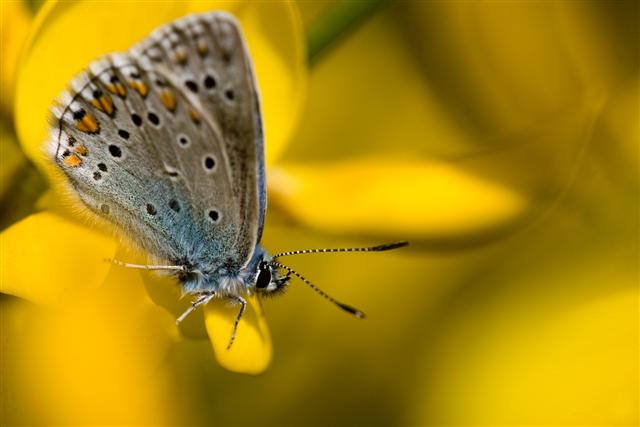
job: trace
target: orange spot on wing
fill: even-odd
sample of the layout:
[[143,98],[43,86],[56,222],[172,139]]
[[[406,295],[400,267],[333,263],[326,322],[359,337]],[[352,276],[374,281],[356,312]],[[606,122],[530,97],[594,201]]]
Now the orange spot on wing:
[[130,80],[129,82],[129,86],[138,92],[142,97],[146,97],[147,93],[148,93],[148,89],[147,85],[143,82],[142,81]]
[[92,99],[91,104],[95,107],[111,116],[112,116],[114,111],[113,104],[111,97],[107,95],[103,95],[98,99]]
[[189,115],[193,123],[198,124],[200,124],[200,116],[198,112],[195,109],[191,108],[189,110]]
[[80,166],[82,162],[80,158],[75,154],[70,154],[65,157],[63,161],[66,166],[71,167],[76,167]]
[[205,56],[208,52],[209,48],[208,49],[208,45],[205,41],[201,40],[200,40],[197,45],[197,48],[198,52],[201,56]]
[[106,85],[107,90],[108,90],[112,93],[117,95],[123,98],[126,94],[126,90],[125,86],[118,82],[119,83],[110,83]]
[[187,62],[187,57],[186,53],[182,50],[178,50],[175,54],[175,58],[176,62],[182,65],[185,65]]
[[176,107],[176,100],[172,92],[168,90],[165,90],[160,93],[160,97],[161,101],[166,108],[171,112],[175,111]]
[[99,130],[99,126],[94,116],[87,113],[80,119],[76,121],[76,128],[83,132],[90,133],[97,133]]
[[100,102],[105,112],[110,115],[113,115],[114,110],[113,106],[113,102],[110,96],[106,95],[104,95],[100,98]]
[[84,145],[79,145],[75,148],[75,152],[83,156],[86,156],[88,152],[88,150],[86,146]]

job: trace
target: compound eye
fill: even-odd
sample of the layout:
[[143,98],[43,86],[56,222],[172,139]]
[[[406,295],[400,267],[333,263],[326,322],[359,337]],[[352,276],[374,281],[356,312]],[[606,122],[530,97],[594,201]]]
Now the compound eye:
[[260,269],[256,282],[256,287],[259,289],[263,289],[267,287],[270,283],[271,281],[271,272],[269,268],[263,268],[265,269]]

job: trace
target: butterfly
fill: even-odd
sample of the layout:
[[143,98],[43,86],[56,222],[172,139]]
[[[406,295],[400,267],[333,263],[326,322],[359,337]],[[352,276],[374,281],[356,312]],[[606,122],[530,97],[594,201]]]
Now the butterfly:
[[87,69],[74,78],[52,107],[48,152],[67,179],[73,192],[89,210],[110,223],[148,253],[155,262],[146,266],[113,260],[124,267],[165,271],[177,278],[184,293],[195,296],[192,305],[176,322],[182,321],[192,310],[214,298],[226,299],[240,306],[229,342],[230,348],[247,304],[246,296],[255,293],[259,295],[276,294],[285,290],[293,274],[331,302],[358,317],[365,317],[362,312],[327,295],[299,273],[279,262],[280,257],[306,253],[351,251],[381,251],[404,246],[405,242],[362,248],[316,249],[286,252],[271,256],[260,244],[266,209],[264,142],[260,98],[250,55],[239,24],[233,16],[224,12],[214,11],[184,17],[158,28],[127,52],[108,54],[90,63]]

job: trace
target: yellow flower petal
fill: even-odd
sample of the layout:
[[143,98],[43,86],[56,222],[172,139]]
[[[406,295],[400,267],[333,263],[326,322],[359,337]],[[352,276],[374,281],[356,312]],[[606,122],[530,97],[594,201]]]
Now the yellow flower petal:
[[280,169],[271,168],[269,172],[269,186],[271,201],[299,221],[309,226],[341,233],[359,233],[393,239],[410,238],[424,239],[436,241],[478,237],[497,232],[512,225],[527,211],[527,201],[517,193],[494,182],[481,178],[447,163],[431,162],[398,162],[373,159],[337,164],[325,164],[318,166],[298,166],[288,165]]
[[[441,321],[445,328],[434,335],[424,353],[421,368],[415,379],[422,387],[413,394],[415,415],[409,424],[418,425],[577,425],[638,425],[638,276],[633,264],[638,254],[619,247],[605,236],[597,241],[606,243],[606,249],[592,254],[594,248],[586,244],[577,247],[575,234],[547,222],[536,230],[537,236],[527,236],[526,244],[538,249],[520,257],[504,254],[506,268],[497,267],[498,274],[479,275],[472,285],[481,291],[470,297],[452,301]],[[520,253],[523,243],[519,241],[512,251]],[[523,260],[535,260],[529,268]],[[573,217],[573,228],[581,222]],[[584,244],[591,240],[577,237]],[[550,236],[549,225],[556,234]]]
[[173,319],[162,309],[149,302],[137,272],[113,266],[101,287],[71,294],[58,306],[51,310],[32,310],[15,348],[22,358],[13,368],[24,405],[39,415],[42,421],[33,423],[39,425],[65,424],[94,425],[107,423],[120,425],[155,424],[173,424],[185,416],[179,407],[168,405],[175,391],[170,382],[170,372],[162,367],[172,341],[168,330],[175,330]]
[[[406,21],[414,43],[413,55],[420,59],[429,82],[442,96],[442,100],[450,106],[452,112],[483,134],[521,128],[538,122],[580,104],[597,105],[603,95],[622,79],[637,72],[632,59],[637,49],[632,43],[624,43],[625,33],[612,31],[610,19],[586,2],[566,2],[556,5],[545,2],[497,2],[470,4],[463,2],[414,2],[407,4]],[[611,45],[616,45],[619,52],[612,54]],[[629,10],[628,15],[638,14]]]
[[115,241],[107,236],[91,231],[79,222],[75,223],[50,213],[39,213],[30,216],[12,226],[0,234],[0,292],[18,296],[41,304],[56,304],[61,298],[63,293],[75,289],[96,288],[102,283],[111,266],[104,258],[113,258],[116,247]]
[[[112,2],[52,1],[45,5],[38,16],[32,33],[21,61],[16,96],[17,129],[22,143],[29,157],[41,167],[48,164],[42,153],[42,142],[47,138],[46,127],[49,106],[76,73],[101,54],[128,49],[131,45],[145,37],[156,27],[194,11],[228,9],[230,3],[208,2],[162,2],[156,3],[134,2],[118,3],[115,8]],[[304,58],[301,25],[296,11],[290,3],[267,4],[253,3],[241,7],[232,3],[232,12],[237,13],[247,37],[264,97],[265,127],[269,150],[277,154],[290,131],[304,92]]]
[[[140,274],[145,285],[148,295],[154,303],[159,305],[166,309],[171,315],[174,320],[180,317],[189,307],[196,297],[192,295],[183,295],[181,286],[178,280],[172,277],[168,277],[150,272],[141,271]],[[207,339],[208,337],[204,322],[203,310],[200,308],[190,313],[179,325],[180,332],[183,337],[191,339]],[[146,260],[144,257],[139,262],[145,264]]]
[[237,334],[231,349],[227,350],[235,319],[238,313],[239,306],[230,306],[227,301],[214,299],[205,308],[205,314],[206,326],[213,348],[214,353],[220,365],[231,371],[248,374],[260,374],[270,365],[272,354],[271,340],[262,309],[256,296],[252,296],[247,299],[248,303],[245,313],[238,327]]
[[2,200],[7,192],[13,184],[18,173],[26,167],[26,158],[22,153],[13,134],[9,131],[7,122],[2,121],[0,124],[0,156],[1,160],[0,177],[0,200]]
[[26,1],[7,1],[2,3],[0,10],[1,17],[0,35],[2,55],[0,55],[0,66],[2,70],[0,74],[0,107],[5,114],[12,114],[15,77],[19,54],[26,39],[31,21],[31,16],[28,10]]
[[[312,161],[342,159],[356,155],[391,150],[416,150],[423,155],[452,156],[465,155],[478,147],[478,135],[468,130],[465,123],[461,121],[447,109],[438,93],[430,88],[414,52],[408,48],[396,21],[383,13],[374,13],[362,26],[332,46],[314,67],[309,79],[308,97],[299,130],[287,152],[288,159],[294,158]],[[332,5],[324,5],[328,12]]]

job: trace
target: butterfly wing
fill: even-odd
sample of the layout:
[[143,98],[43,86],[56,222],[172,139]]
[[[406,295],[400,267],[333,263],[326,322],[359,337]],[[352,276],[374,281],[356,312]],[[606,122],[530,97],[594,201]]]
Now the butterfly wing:
[[222,11],[191,15],[159,28],[131,50],[134,55],[145,59],[155,68],[163,71],[191,98],[200,105],[202,114],[217,124],[221,133],[231,172],[234,196],[238,203],[240,228],[235,246],[240,253],[251,254],[261,235],[266,204],[263,133],[259,97],[252,64],[240,27],[232,16]]
[[[90,64],[89,69],[76,77],[53,108],[50,151],[80,197],[89,208],[115,224],[150,253],[176,263],[194,262],[227,263],[243,266],[248,263],[258,241],[264,215],[264,178],[262,132],[257,90],[249,56],[237,23],[227,14],[214,12],[186,17],[162,27],[127,53],[108,55]],[[191,85],[198,81],[195,91]]]

